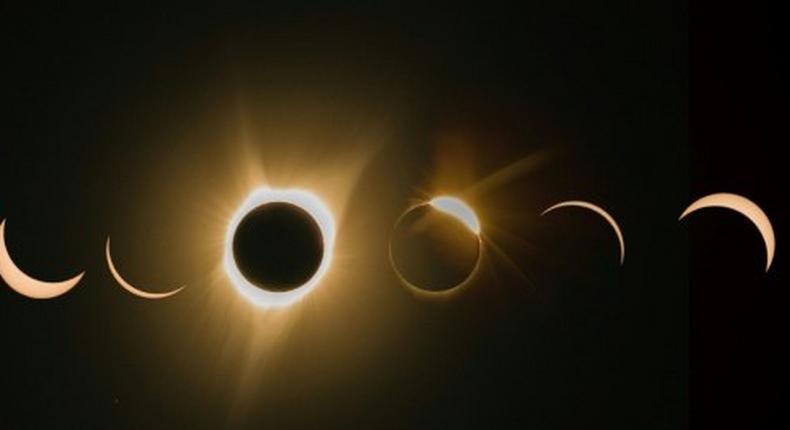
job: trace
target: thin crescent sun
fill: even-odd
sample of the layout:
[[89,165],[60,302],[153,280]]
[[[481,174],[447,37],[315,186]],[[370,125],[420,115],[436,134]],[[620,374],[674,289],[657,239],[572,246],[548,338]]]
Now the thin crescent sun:
[[85,272],[82,272],[71,278],[63,281],[53,282],[42,281],[31,277],[17,267],[10,256],[7,248],[4,234],[5,220],[0,223],[0,277],[14,290],[20,294],[33,299],[50,299],[64,294],[77,285],[83,277]]
[[171,291],[162,293],[152,293],[136,288],[123,278],[118,271],[112,259],[110,241],[109,235],[106,242],[105,252],[106,260],[109,270],[116,281],[120,286],[130,293],[141,298],[152,299],[161,299],[169,297],[176,294],[182,290],[185,286],[181,286]]
[[625,252],[625,241],[621,230],[615,219],[610,214],[600,207],[592,203],[584,201],[580,201],[567,201],[558,203],[543,211],[541,215],[544,215],[553,210],[564,207],[578,207],[588,209],[598,214],[606,220],[612,227],[617,237],[620,250],[620,264],[624,264]]
[[769,270],[774,256],[776,243],[773,228],[768,217],[760,207],[750,200],[740,195],[729,193],[714,193],[701,198],[692,203],[680,216],[679,220],[700,209],[714,207],[719,207],[733,210],[745,216],[756,226],[762,237],[766,250],[766,263],[765,272]]

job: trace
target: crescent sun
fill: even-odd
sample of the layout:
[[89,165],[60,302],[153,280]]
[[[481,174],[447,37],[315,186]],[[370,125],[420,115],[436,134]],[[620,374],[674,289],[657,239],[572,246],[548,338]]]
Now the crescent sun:
[[766,264],[765,271],[769,271],[775,252],[775,238],[773,228],[769,219],[762,209],[750,200],[740,195],[729,193],[714,193],[701,198],[692,203],[680,216],[679,221],[689,214],[703,208],[718,207],[730,209],[735,211],[745,216],[756,226],[762,237],[766,250]]
[[624,264],[625,252],[625,241],[621,230],[614,218],[610,214],[600,207],[594,204],[584,201],[564,201],[556,204],[543,211],[541,215],[544,215],[549,212],[562,207],[578,207],[588,209],[598,214],[606,220],[612,227],[618,239],[620,251],[620,264]]
[[14,290],[20,294],[33,299],[48,299],[56,297],[66,293],[78,284],[85,273],[83,272],[65,281],[53,282],[42,281],[31,277],[17,267],[10,256],[7,248],[4,234],[5,220],[0,223],[0,277]]
[[108,235],[105,251],[106,259],[110,272],[119,285],[127,291],[136,296],[148,299],[162,299],[176,294],[182,290],[185,286],[181,286],[171,291],[162,293],[153,293],[141,290],[132,285],[121,276],[114,264],[111,256],[110,239]]

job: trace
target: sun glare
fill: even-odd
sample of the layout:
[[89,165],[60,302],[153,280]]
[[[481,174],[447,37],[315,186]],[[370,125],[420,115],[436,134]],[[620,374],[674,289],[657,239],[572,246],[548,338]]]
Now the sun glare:
[[463,201],[455,197],[447,196],[440,196],[432,199],[429,203],[432,207],[457,219],[463,223],[466,227],[476,235],[480,235],[481,229],[480,223],[474,211]]

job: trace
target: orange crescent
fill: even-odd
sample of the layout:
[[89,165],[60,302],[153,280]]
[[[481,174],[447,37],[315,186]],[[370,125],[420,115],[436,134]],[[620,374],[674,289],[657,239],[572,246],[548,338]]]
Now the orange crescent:
[[110,242],[110,238],[108,235],[105,251],[106,259],[109,270],[118,284],[127,291],[136,296],[148,299],[163,299],[178,293],[185,287],[181,286],[174,290],[163,293],[153,293],[141,290],[135,287],[128,282],[121,276],[113,262],[111,254]]
[[773,228],[769,219],[762,209],[750,200],[740,195],[728,193],[714,193],[701,198],[692,203],[681,215],[678,220],[682,220],[687,215],[700,209],[712,207],[719,207],[733,210],[745,216],[756,226],[762,237],[766,250],[766,263],[765,272],[769,270],[774,256],[776,243]]
[[4,235],[5,219],[0,224],[0,277],[14,290],[20,294],[33,299],[50,299],[65,294],[79,283],[85,272],[83,272],[67,280],[56,282],[51,282],[43,281],[33,278],[25,273],[16,266],[8,252]]
[[611,215],[599,206],[585,201],[566,201],[554,205],[545,210],[541,215],[543,215],[558,208],[565,207],[579,207],[591,210],[603,217],[612,227],[618,239],[620,250],[620,264],[624,264],[625,252],[625,241],[621,230],[617,223]]

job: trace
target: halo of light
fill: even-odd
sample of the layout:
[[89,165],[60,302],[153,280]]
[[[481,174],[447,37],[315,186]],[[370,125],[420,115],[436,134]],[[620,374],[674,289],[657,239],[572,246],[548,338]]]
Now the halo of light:
[[479,271],[484,251],[481,225],[477,216],[473,209],[461,199],[450,196],[438,196],[426,202],[418,203],[407,208],[397,219],[393,228],[397,228],[406,216],[414,210],[427,205],[458,220],[472,232],[477,239],[478,253],[474,266],[467,277],[455,286],[447,289],[434,291],[422,288],[408,281],[398,268],[392,251],[392,240],[389,241],[388,254],[390,265],[401,283],[418,296],[425,298],[441,298],[455,294],[469,284]]
[[[231,282],[238,292],[254,304],[266,308],[279,308],[288,306],[298,301],[315,288],[329,268],[332,258],[335,235],[335,223],[332,215],[327,206],[315,195],[308,191],[300,189],[280,189],[262,188],[254,189],[232,216],[226,232],[223,262],[225,271]],[[299,207],[307,212],[318,224],[324,243],[324,254],[318,269],[308,281],[296,288],[287,291],[277,292],[265,290],[255,285],[245,278],[236,264],[233,251],[233,238],[237,228],[244,217],[252,210],[262,205],[276,202],[288,203]]]

